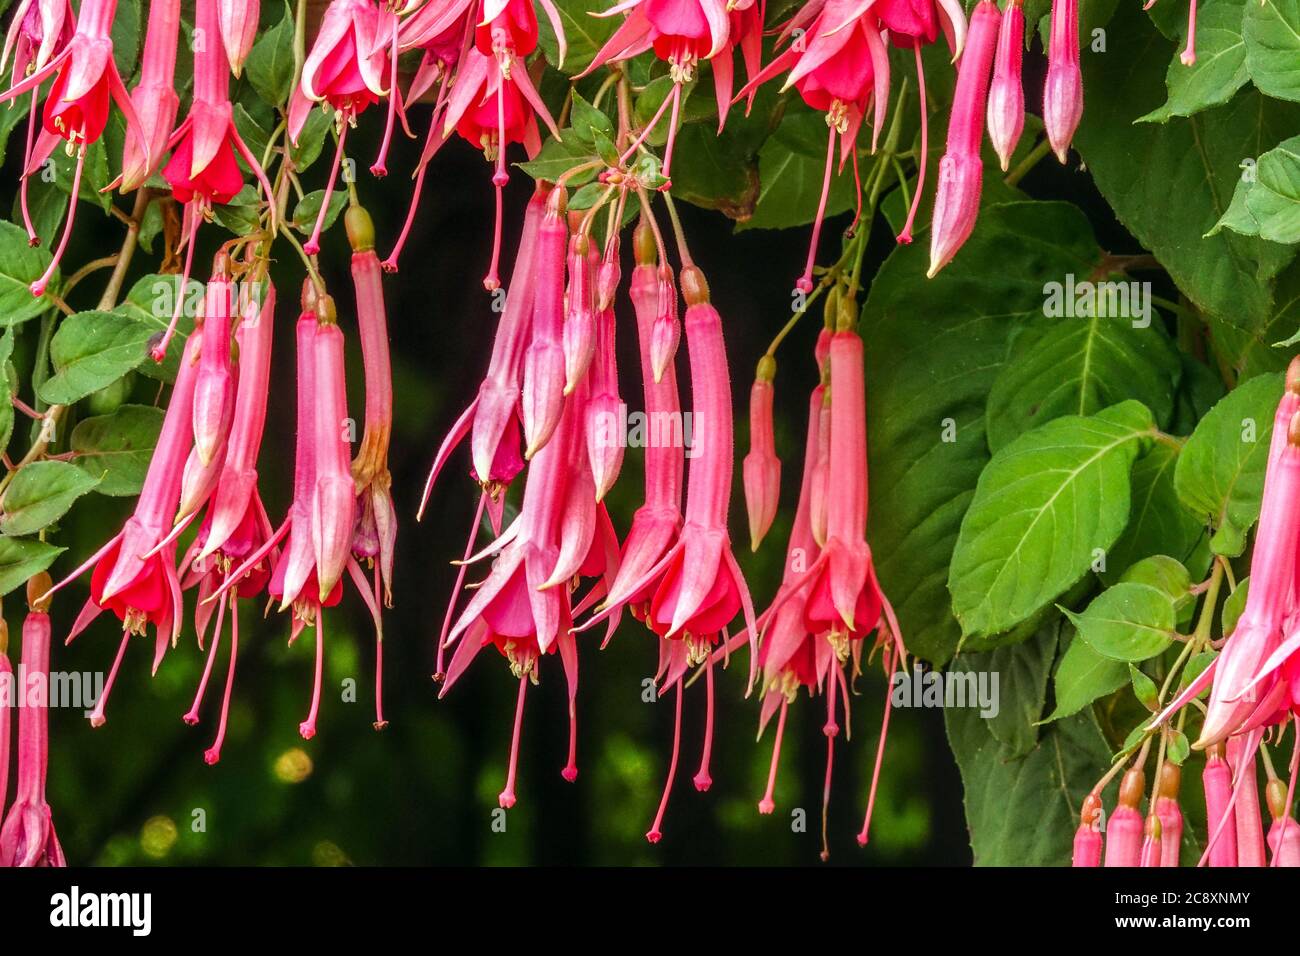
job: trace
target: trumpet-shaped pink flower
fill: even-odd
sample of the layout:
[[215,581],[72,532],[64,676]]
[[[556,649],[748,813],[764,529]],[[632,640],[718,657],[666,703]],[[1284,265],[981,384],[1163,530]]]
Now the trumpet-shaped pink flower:
[[180,0],[157,0],[149,4],[149,15],[141,57],[140,80],[130,96],[141,124],[138,131],[129,131],[125,141],[119,187],[124,193],[138,188],[155,172],[165,156],[179,107],[179,99],[174,80],[180,21]]
[[1044,89],[1043,116],[1045,130],[1052,148],[1060,161],[1065,162],[1072,139],[1083,112],[1083,92],[1079,53],[1079,21],[1078,0],[1052,0],[1051,27],[1048,49],[1048,67]]
[[930,264],[927,276],[932,277],[950,261],[972,232],[978,215],[983,167],[980,151],[994,49],[998,41],[1000,18],[997,6],[989,0],[981,0],[972,15],[966,47],[960,62],[949,123],[945,153],[941,160],[931,230]]
[[874,101],[872,150],[881,132],[888,102],[889,62],[881,26],[870,0],[827,0],[817,11],[801,40],[790,45],[742,88],[738,98],[749,95],[758,85],[781,73],[789,71],[783,90],[793,85],[811,108],[826,112],[828,135],[825,172],[805,269],[795,285],[805,293],[812,290],[812,271],[835,163],[837,138],[839,143],[839,166],[855,155],[857,135],[868,106]]
[[750,450],[743,461],[743,483],[747,508],[752,551],[756,551],[773,522],[779,502],[781,463],[775,452],[773,416],[775,360],[770,354],[760,359],[750,396]]
[[999,157],[1002,170],[1006,171],[1023,129],[1024,119],[1024,96],[1022,80],[1022,60],[1024,48],[1024,16],[1021,0],[1009,0],[1002,13],[988,103],[987,120],[990,139]]
[[[77,161],[71,186],[68,216],[61,239],[44,274],[30,285],[32,294],[37,297],[43,294],[61,259],[72,231],[87,146],[99,139],[108,121],[110,100],[115,101],[125,116],[127,134],[139,133],[141,126],[114,62],[111,30],[117,0],[87,0],[80,6],[75,31],[63,49],[0,95],[1,103],[38,89],[52,75],[54,80],[42,114],[42,131],[28,153],[24,176],[28,176],[41,166],[62,138],[70,154],[76,152]],[[55,13],[43,21],[53,27]]]
[[19,715],[17,784],[15,800],[0,828],[0,867],[67,866],[53,823],[51,811],[45,795],[48,750],[49,658],[51,628],[47,602],[43,599],[50,589],[50,579],[43,571],[28,582],[29,611],[23,626],[22,669],[28,681],[35,675],[45,685],[39,700],[26,700]]

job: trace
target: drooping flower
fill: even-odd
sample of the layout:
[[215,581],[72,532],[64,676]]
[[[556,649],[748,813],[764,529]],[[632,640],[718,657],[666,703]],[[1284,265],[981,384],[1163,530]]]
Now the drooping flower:
[[[196,29],[201,29],[214,41],[196,45],[194,59],[194,94],[188,116],[171,136],[169,143],[174,152],[161,173],[172,189],[173,198],[186,205],[181,242],[187,244],[180,289],[187,287],[199,223],[211,215],[212,206],[227,204],[243,186],[243,174],[238,164],[237,156],[250,167],[268,202],[272,202],[272,187],[257,157],[252,153],[235,126],[229,94],[229,67],[224,53],[214,40],[220,35],[217,20],[218,0],[198,0],[196,7]],[[185,297],[179,294],[166,332],[151,352],[156,362],[163,360],[181,314]]]
[[990,141],[999,157],[1002,170],[1007,171],[1011,157],[1022,133],[1024,122],[1024,96],[1021,71],[1024,46],[1024,18],[1022,0],[1010,0],[1003,9],[995,56],[993,74],[989,95],[987,116]]
[[1253,743],[1241,736],[1233,736],[1227,741],[1227,760],[1232,770],[1235,794],[1233,800],[1238,857],[1237,865],[1241,867],[1262,867],[1266,865],[1265,837],[1259,800],[1256,755],[1258,741]]
[[889,92],[889,62],[881,25],[868,0],[829,0],[818,9],[801,40],[788,46],[742,88],[737,98],[747,96],[759,85],[781,73],[789,71],[783,90],[793,85],[811,108],[825,112],[828,129],[826,164],[818,210],[815,217],[805,269],[795,286],[806,293],[812,290],[812,271],[835,163],[837,138],[839,143],[839,165],[856,156],[857,135],[867,109],[874,102],[872,150],[883,127]]
[[759,361],[750,396],[750,450],[743,461],[743,483],[748,514],[752,550],[756,551],[773,522],[779,502],[781,463],[776,454],[773,419],[775,360],[770,354],[765,354]]
[[945,155],[941,158],[931,230],[930,265],[926,276],[932,277],[950,261],[972,232],[978,215],[983,169],[980,147],[985,123],[986,105],[994,49],[998,41],[1000,19],[997,6],[989,0],[981,0],[972,15],[966,47],[961,59],[949,122]]
[[60,140],[65,140],[68,154],[77,156],[64,231],[45,273],[31,284],[31,293],[37,297],[42,296],[61,259],[72,231],[87,146],[100,138],[108,121],[110,100],[116,102],[125,117],[127,134],[140,134],[141,125],[113,59],[112,24],[116,10],[116,0],[84,0],[79,9],[75,31],[63,49],[0,95],[0,104],[37,89],[53,75],[54,81],[42,112],[42,130],[28,154],[24,176],[29,176],[44,163]]
[[222,41],[233,75],[238,78],[255,39],[260,13],[260,0],[218,0],[218,20]]
[[548,442],[557,426],[565,405],[566,368],[563,345],[565,252],[567,244],[567,224],[565,220],[565,190],[557,187],[549,195],[546,215],[540,224],[534,262],[535,289],[532,308],[531,339],[524,353],[520,405],[526,460],[533,458]]
[[[179,99],[174,80],[180,22],[180,0],[155,0],[149,4],[149,16],[141,56],[140,81],[132,93],[132,101],[140,122],[139,134],[132,130],[126,135],[122,161],[122,171],[118,186],[124,193],[138,188],[155,172],[165,156],[179,107]],[[223,7],[229,5],[228,0],[222,0]]]
[[1044,89],[1043,114],[1044,127],[1053,150],[1061,162],[1065,162],[1072,139],[1083,113],[1083,91],[1079,52],[1079,21],[1078,0],[1053,0],[1051,14],[1051,27],[1048,48],[1048,67]]
[[[49,663],[51,628],[48,610],[49,576],[43,572],[29,580],[27,588],[29,612],[23,624],[22,667],[25,684],[36,678],[39,692],[25,700],[19,714],[17,780],[15,799],[0,828],[0,867],[67,866],[56,832],[45,793],[48,751]],[[3,792],[0,788],[0,806],[3,802]]]

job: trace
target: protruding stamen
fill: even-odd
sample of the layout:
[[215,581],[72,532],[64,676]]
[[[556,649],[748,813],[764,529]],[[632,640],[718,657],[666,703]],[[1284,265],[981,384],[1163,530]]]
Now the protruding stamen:
[[305,739],[310,739],[315,735],[322,685],[323,667],[324,622],[325,616],[322,608],[318,608],[316,616],[316,651],[313,694],[307,719],[300,724],[299,729],[300,735]]
[[529,681],[529,674],[525,669],[519,677],[519,687],[506,783],[498,798],[500,808],[511,809],[517,801],[515,790],[522,723],[526,693]]
[[118,651],[105,682],[104,686],[88,718],[92,727],[97,728],[106,723],[105,710],[108,698],[117,677],[131,634],[130,630],[124,629]]
[[714,728],[714,689],[713,656],[708,652],[706,643],[705,664],[706,688],[706,699],[707,703],[705,735],[700,767],[692,781],[699,792],[705,792],[710,788],[712,781],[709,771]]
[[837,130],[835,124],[828,124],[828,140],[826,160],[823,182],[818,208],[814,219],[805,269],[803,275],[796,281],[796,288],[806,294],[811,292],[813,288],[812,276],[820,233],[825,215],[834,163],[835,142]]
[[673,744],[668,772],[660,803],[652,826],[646,835],[647,841],[656,845],[662,838],[662,823],[675,777],[680,749],[680,736],[682,716],[682,681],[680,677],[675,684],[676,690],[674,733]]
[[914,47],[920,109],[920,155],[918,161],[918,171],[914,193],[907,220],[897,239],[899,243],[910,244],[913,238],[912,233],[913,224],[919,209],[921,197],[925,183],[928,154],[928,114],[924,71],[919,42],[914,42]]
[[235,677],[238,649],[238,611],[234,596],[231,600],[231,644],[226,685],[224,691],[217,732],[213,742],[204,755],[205,762],[211,766],[219,761],[226,731],[232,690]]
[[774,793],[779,763],[780,754],[789,703],[788,699],[783,699],[778,718],[766,791],[758,805],[759,813],[764,814],[770,814],[775,810]]

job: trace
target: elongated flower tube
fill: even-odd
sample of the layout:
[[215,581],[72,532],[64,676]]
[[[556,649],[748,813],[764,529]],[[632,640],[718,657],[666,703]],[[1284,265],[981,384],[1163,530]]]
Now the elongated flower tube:
[[1121,782],[1117,806],[1106,822],[1105,867],[1139,867],[1144,830],[1144,824],[1139,809],[1145,785],[1145,776],[1141,769],[1135,767],[1126,772]]
[[743,461],[743,484],[748,515],[752,551],[756,551],[773,522],[779,502],[781,463],[775,452],[773,416],[775,360],[771,355],[764,355],[759,362],[750,396],[750,450]]
[[231,71],[236,78],[240,77],[243,65],[249,54],[255,40],[260,11],[260,0],[218,0],[218,19],[222,41],[229,63]]
[[324,308],[318,307],[319,322],[314,343],[316,475],[313,503],[312,529],[320,600],[324,601],[340,580],[347,565],[355,521],[356,490],[351,471],[342,334],[327,296],[320,299],[329,304]]
[[1082,805],[1079,825],[1076,830],[1073,843],[1072,867],[1097,867],[1101,865],[1103,843],[1101,821],[1103,812],[1100,794],[1094,791],[1088,794]]
[[220,254],[206,290],[204,317],[201,324],[202,341],[193,410],[194,436],[194,450],[203,466],[209,465],[224,448],[233,416],[235,392],[235,374],[232,365],[231,343],[233,302],[228,258]]
[[1083,112],[1083,91],[1079,52],[1079,21],[1078,0],[1052,0],[1051,25],[1048,47],[1048,67],[1044,89],[1043,114],[1044,126],[1051,146],[1060,161],[1065,163],[1072,139]]
[[596,352],[589,376],[590,394],[587,401],[585,421],[586,449],[595,488],[595,500],[600,503],[617,480],[622,467],[626,442],[621,423],[625,407],[619,393],[615,340],[615,316],[612,308],[606,308],[597,315]]
[[656,288],[657,304],[649,342],[650,357],[653,380],[659,382],[673,363],[680,343],[681,327],[678,311],[677,290],[670,267],[665,264],[660,266]]
[[1179,862],[1183,829],[1183,818],[1178,802],[1178,794],[1181,778],[1181,771],[1178,766],[1167,760],[1161,767],[1155,803],[1155,813],[1159,817],[1161,826],[1161,843],[1160,866],[1165,867],[1177,867]]
[[1285,867],[1300,867],[1300,825],[1292,815],[1288,803],[1288,784],[1284,781],[1276,778],[1269,781],[1266,790],[1267,801],[1272,819],[1268,837],[1268,845],[1272,855],[1270,865]]
[[1205,799],[1207,825],[1209,836],[1207,854],[1209,867],[1235,867],[1237,863],[1237,847],[1235,822],[1232,818],[1232,772],[1217,745],[1208,751],[1202,777]]
[[1296,542],[1300,533],[1300,440],[1300,413],[1287,424],[1287,444],[1267,469],[1259,525],[1251,560],[1252,578],[1246,606],[1216,662],[1211,693],[1201,735],[1193,747],[1204,748],[1273,720],[1287,693],[1286,683],[1279,680],[1273,660],[1282,642],[1282,622],[1293,605],[1296,569]]
[[562,344],[564,352],[565,374],[564,395],[571,394],[586,375],[596,354],[597,324],[593,267],[589,255],[590,237],[576,232],[569,240],[569,251],[567,259],[569,278],[566,315],[563,327]]
[[[149,4],[149,14],[141,57],[140,82],[132,92],[131,98],[140,122],[139,131],[130,130],[125,140],[119,188],[125,193],[140,187],[162,162],[173,130],[179,106],[179,98],[174,81],[180,21],[180,0],[155,0]],[[222,6],[230,5],[230,0],[223,0]]]
[[1011,157],[1020,138],[1024,123],[1024,95],[1022,79],[1022,63],[1025,27],[1022,0],[1009,0],[1002,12],[989,96],[987,115],[989,137],[999,157],[1002,171],[1008,170]]
[[[187,287],[199,223],[211,215],[212,206],[227,204],[243,186],[243,175],[235,156],[241,158],[254,174],[268,203],[274,208],[273,191],[266,174],[236,128],[229,96],[229,68],[223,52],[218,45],[217,0],[198,0],[196,7],[196,27],[213,40],[196,46],[194,58],[194,94],[188,116],[168,141],[174,152],[161,173],[172,189],[173,197],[186,206],[181,241],[187,246],[179,289]],[[184,296],[179,293],[171,320],[160,341],[150,351],[156,362],[162,362],[182,312]]]
[[1266,865],[1265,840],[1257,782],[1256,745],[1250,746],[1242,736],[1233,736],[1227,741],[1227,760],[1233,772],[1235,794],[1233,804],[1237,842],[1237,866],[1242,867],[1262,867]]
[[531,459],[549,440],[557,425],[564,407],[565,357],[562,344],[564,317],[564,274],[567,227],[564,216],[565,190],[558,188],[551,192],[546,215],[540,225],[536,253],[536,288],[533,304],[532,337],[524,356],[521,407],[526,459]]
[[[643,505],[637,509],[624,542],[619,569],[605,599],[612,635],[623,607],[631,603],[643,619],[653,590],[652,582],[642,580],[656,566],[678,536],[683,521],[680,502],[684,471],[684,435],[675,366],[669,364],[659,378],[655,376],[652,359],[652,332],[662,305],[661,293],[664,286],[657,263],[657,249],[648,223],[643,220],[634,232],[635,267],[632,274],[629,293],[636,317],[646,419],[649,431],[645,451],[645,496]],[[668,294],[675,298],[676,289],[668,283]]]
[[1161,867],[1162,839],[1162,829],[1160,819],[1155,813],[1150,813],[1146,819],[1143,831],[1143,839],[1140,853],[1139,866],[1144,867]]
[[358,538],[374,538],[375,552],[364,556],[374,560],[384,601],[390,607],[396,535],[396,513],[392,500],[388,454],[393,414],[392,381],[387,318],[382,285],[382,268],[374,249],[374,230],[369,214],[360,206],[352,205],[346,214],[345,223],[353,252],[351,266],[357,306],[358,330],[365,374],[365,408],[364,429],[359,448],[352,464],[352,473],[359,497]]
[[19,714],[17,784],[14,802],[0,827],[0,867],[67,866],[56,832],[45,793],[48,752],[49,656],[51,628],[45,596],[50,591],[50,579],[43,571],[28,581],[29,612],[23,624],[22,669],[27,683],[34,677],[44,683],[44,692],[24,702]]
[[950,261],[972,232],[978,215],[983,168],[980,152],[994,50],[997,44],[1000,22],[997,6],[989,0],[981,0],[972,15],[966,48],[961,58],[949,121],[945,154],[941,159],[931,229],[930,265],[926,275],[931,278]]
[[108,121],[110,99],[117,103],[125,117],[127,134],[140,133],[141,126],[113,59],[112,25],[116,9],[116,0],[88,0],[80,5],[74,34],[62,51],[0,95],[0,104],[37,89],[53,75],[54,80],[42,114],[42,131],[28,154],[24,176],[28,176],[41,166],[62,138],[70,155],[75,152],[77,157],[64,231],[46,271],[29,286],[34,297],[41,297],[57,269],[72,231],[87,147],[99,139]]

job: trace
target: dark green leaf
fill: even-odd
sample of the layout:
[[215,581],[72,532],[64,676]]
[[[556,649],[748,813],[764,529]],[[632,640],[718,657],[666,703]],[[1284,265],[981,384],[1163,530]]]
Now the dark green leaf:
[[77,424],[70,437],[70,446],[75,455],[74,463],[89,475],[101,480],[95,491],[109,496],[132,496],[140,492],[165,415],[162,410],[153,406],[121,405],[110,414],[87,418]]
[[55,558],[66,549],[54,546],[38,540],[14,538],[0,536],[0,595],[7,594],[24,584],[32,576],[48,568]]
[[[30,285],[42,275],[51,261],[50,253],[43,247],[30,247],[24,229],[8,222],[0,221],[0,326],[11,327],[39,315],[51,306],[48,294],[39,298],[31,296]],[[57,270],[49,288],[57,288]]]
[[1133,662],[1144,661],[1163,651],[1172,643],[1176,622],[1176,614],[1173,600],[1167,592],[1147,584],[1131,582],[1122,582],[1104,591],[1093,600],[1084,612],[1078,614],[1066,611],[1081,637],[1098,653],[1115,660]]
[[62,461],[34,461],[20,468],[14,475],[0,500],[0,534],[20,536],[35,533],[63,516],[76,500],[94,488],[99,481],[76,466]]
[[148,359],[148,346],[153,330],[141,323],[118,313],[91,311],[69,316],[62,321],[51,343],[50,355],[54,373],[42,386],[39,393],[42,400],[50,404],[69,404],[111,383]]

